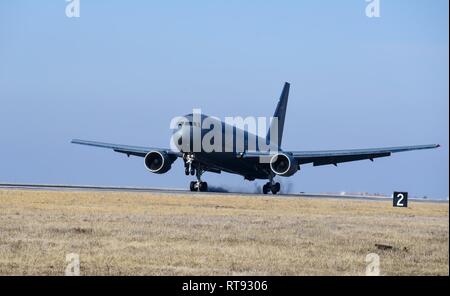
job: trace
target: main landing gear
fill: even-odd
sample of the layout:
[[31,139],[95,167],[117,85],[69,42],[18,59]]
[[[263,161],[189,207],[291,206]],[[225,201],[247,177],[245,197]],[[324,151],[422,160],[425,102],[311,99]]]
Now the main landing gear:
[[272,194],[276,194],[280,191],[281,187],[280,183],[276,182],[274,182],[272,174],[269,178],[269,182],[267,182],[264,186],[263,184],[262,191],[263,189],[263,194],[267,194],[270,190],[272,193]]
[[192,181],[190,184],[190,191],[196,191],[205,192],[209,189],[208,188],[207,182],[205,182],[201,181],[201,175],[202,175],[204,171],[199,167],[195,169],[197,180],[198,181]]
[[194,181],[190,182],[190,191],[196,191],[205,192],[209,189],[208,188],[207,182],[205,182],[201,181],[201,176],[204,172],[205,171],[201,169],[200,165],[195,165],[194,160],[194,156],[190,154],[186,154],[184,157],[185,161],[185,174],[188,175],[196,175],[197,181]]
[[191,181],[190,184],[190,191],[195,191],[206,192],[208,188],[207,183],[208,182]]

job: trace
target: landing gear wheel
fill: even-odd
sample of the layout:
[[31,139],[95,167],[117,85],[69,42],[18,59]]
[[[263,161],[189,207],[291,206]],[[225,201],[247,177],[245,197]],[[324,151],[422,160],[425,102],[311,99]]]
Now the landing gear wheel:
[[192,168],[190,170],[190,175],[193,175],[191,176],[195,175],[195,170],[196,169]]
[[277,194],[280,190],[280,183],[276,182],[278,183],[275,183],[275,184],[271,186],[271,190],[272,194]]
[[189,169],[187,166],[185,169],[185,175],[189,175],[190,174]]
[[276,195],[278,191],[275,190],[277,189],[273,186],[272,185],[271,191],[273,195]]
[[196,182],[195,181],[191,181],[190,184],[190,191],[197,191],[196,184]]
[[200,182],[198,187],[200,192],[205,192],[209,189],[208,188],[207,182]]
[[262,191],[263,189],[263,194],[267,194],[269,191],[269,185],[268,187],[269,183],[268,183],[264,185],[263,184]]

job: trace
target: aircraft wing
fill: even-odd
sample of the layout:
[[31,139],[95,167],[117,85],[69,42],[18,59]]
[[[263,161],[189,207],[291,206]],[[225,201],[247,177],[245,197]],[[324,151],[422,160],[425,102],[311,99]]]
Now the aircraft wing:
[[[434,144],[429,145],[422,145],[408,146],[392,147],[378,148],[360,149],[338,150],[316,151],[283,151],[284,153],[292,155],[297,160],[299,164],[311,163],[315,166],[327,165],[331,164],[336,165],[339,163],[369,159],[373,161],[374,158],[385,157],[389,156],[393,153],[418,150],[438,148],[441,145]],[[245,152],[238,156],[244,158],[255,157],[268,156],[268,153],[260,152]]]
[[373,161],[374,158],[385,157],[389,156],[393,153],[418,150],[438,148],[440,146],[434,144],[430,145],[424,145],[408,146],[379,148],[359,149],[341,150],[319,151],[294,151],[290,153],[298,160],[299,164],[311,163],[315,166],[326,165],[331,164],[335,165],[338,163],[369,159]]
[[74,139],[71,143],[96,147],[112,149],[113,151],[126,154],[129,156],[132,155],[134,156],[145,157],[148,152],[153,151],[157,151],[164,152],[181,157],[181,153],[173,151],[169,149],[161,148],[149,147],[133,146],[117,144],[106,143],[102,142],[90,141]]

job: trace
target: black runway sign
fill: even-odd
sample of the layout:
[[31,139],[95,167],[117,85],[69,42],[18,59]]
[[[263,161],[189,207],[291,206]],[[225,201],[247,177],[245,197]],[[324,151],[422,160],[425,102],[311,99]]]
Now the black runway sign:
[[406,192],[394,192],[393,197],[393,206],[396,207],[407,207],[408,205],[408,193]]

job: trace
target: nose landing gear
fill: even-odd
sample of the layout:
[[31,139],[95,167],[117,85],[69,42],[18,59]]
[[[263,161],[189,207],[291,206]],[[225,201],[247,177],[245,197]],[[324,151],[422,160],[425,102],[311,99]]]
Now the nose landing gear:
[[195,173],[194,160],[194,156],[191,154],[185,154],[183,158],[184,158],[185,170],[185,175],[194,175]]

